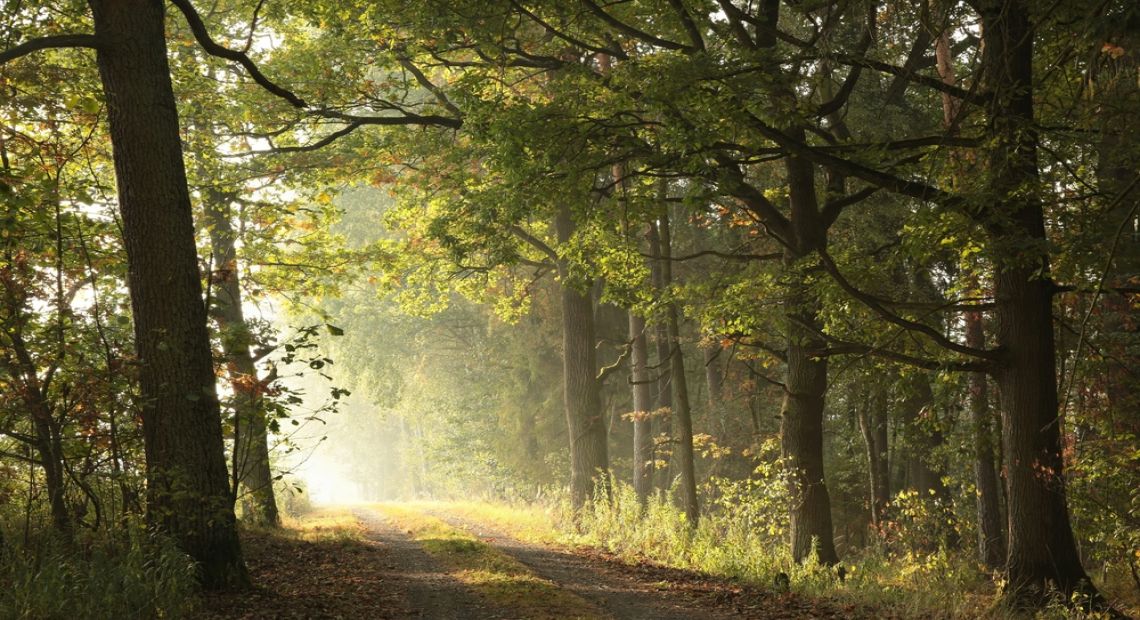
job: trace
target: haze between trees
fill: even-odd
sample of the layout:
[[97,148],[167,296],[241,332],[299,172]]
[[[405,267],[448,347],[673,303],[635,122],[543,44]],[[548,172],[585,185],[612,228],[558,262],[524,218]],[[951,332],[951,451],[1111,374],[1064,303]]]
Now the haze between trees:
[[[836,566],[850,558],[975,558],[1016,608],[1040,609],[1052,599],[1114,613],[1096,583],[1117,593],[1139,590],[1135,395],[1138,168],[1137,131],[1128,114],[1140,97],[1135,48],[1140,16],[1130,2],[1064,3],[1047,8],[1018,0],[841,3],[640,1],[618,4],[429,2],[411,12],[399,2],[220,3],[201,15],[188,0],[6,8],[0,186],[4,199],[0,379],[0,464],[10,475],[1,490],[5,554],[27,554],[41,513],[64,546],[92,532],[121,539],[135,515],[191,557],[207,590],[246,587],[234,505],[248,521],[274,526],[283,474],[270,449],[296,423],[332,419],[327,459],[375,448],[377,436],[398,439],[350,475],[372,495],[484,494],[501,499],[566,498],[581,527],[630,483],[643,510],[675,500],[686,527],[700,533],[703,520],[784,541],[791,562]],[[279,332],[243,312],[269,296],[288,306],[293,326]],[[329,398],[306,402],[288,375],[324,375]],[[353,390],[352,411],[329,415]]]

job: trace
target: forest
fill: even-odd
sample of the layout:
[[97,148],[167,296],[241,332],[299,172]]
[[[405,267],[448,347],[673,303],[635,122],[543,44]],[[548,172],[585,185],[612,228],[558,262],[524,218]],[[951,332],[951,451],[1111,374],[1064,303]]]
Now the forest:
[[1140,3],[1122,0],[0,0],[0,618],[1126,618],[1140,615]]

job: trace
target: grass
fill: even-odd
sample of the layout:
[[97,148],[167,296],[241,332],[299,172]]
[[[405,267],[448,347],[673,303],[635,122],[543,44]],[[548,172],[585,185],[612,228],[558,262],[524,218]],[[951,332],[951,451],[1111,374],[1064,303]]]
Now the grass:
[[399,505],[382,504],[374,506],[396,527],[406,532],[448,570],[450,574],[477,594],[498,607],[510,609],[520,617],[533,618],[596,618],[604,616],[601,612],[585,600],[532,573],[527,567],[469,533],[422,512],[432,505],[423,503]]
[[[813,563],[797,564],[787,553],[784,529],[763,519],[763,511],[719,511],[705,516],[697,529],[690,528],[680,511],[666,502],[653,502],[643,514],[629,488],[617,487],[612,504],[599,504],[575,521],[566,505],[540,506],[510,506],[477,502],[410,504],[423,510],[435,508],[492,526],[520,540],[540,544],[585,545],[605,549],[632,563],[647,561],[762,586],[771,586],[777,573],[789,574],[792,592],[843,606],[850,605],[888,610],[894,615],[908,617],[957,618],[1018,618],[999,604],[999,580],[975,561],[969,551],[924,553],[893,551],[882,546],[850,553],[843,559],[847,579],[840,581],[833,570]],[[1037,613],[1037,618],[1090,618],[1057,603]],[[1140,611],[1134,597],[1113,597],[1125,613],[1135,615]],[[1104,588],[1110,593],[1128,590]]]
[[298,516],[287,516],[283,518],[282,527],[270,532],[283,536],[311,542],[358,542],[364,540],[365,527],[352,513],[345,509],[337,508],[312,509]]
[[12,543],[0,551],[0,618],[41,620],[83,618],[180,618],[193,612],[196,602],[196,569],[189,557],[178,551],[170,541],[149,533],[139,525],[131,525],[126,531],[115,534],[80,532],[73,544],[60,544],[46,534],[33,539],[27,546]]

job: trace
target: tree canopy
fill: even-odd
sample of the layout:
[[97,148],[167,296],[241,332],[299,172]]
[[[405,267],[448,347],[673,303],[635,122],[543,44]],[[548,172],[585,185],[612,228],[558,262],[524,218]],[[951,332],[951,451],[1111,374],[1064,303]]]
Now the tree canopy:
[[592,533],[636,497],[632,527],[649,529],[666,513],[689,550],[781,539],[780,561],[839,574],[869,558],[957,557],[1014,606],[1039,610],[1055,592],[1070,605],[1119,615],[1122,583],[1140,592],[1136,295],[1140,253],[1140,132],[1130,116],[1140,101],[1140,11],[1129,2],[731,0],[222,2],[19,2],[0,10],[0,246],[0,472],[0,559],[22,520],[26,546],[34,521],[67,545],[84,529],[115,536],[136,516],[193,560],[200,585],[220,591],[248,586],[236,519],[275,528],[294,488],[321,486],[292,473],[309,458],[366,498],[466,497],[567,505],[568,528]]

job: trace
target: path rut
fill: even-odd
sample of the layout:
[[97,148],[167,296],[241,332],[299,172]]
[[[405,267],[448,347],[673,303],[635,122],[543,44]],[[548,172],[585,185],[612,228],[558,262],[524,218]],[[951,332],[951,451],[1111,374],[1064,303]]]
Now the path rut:
[[618,620],[687,620],[691,619],[714,620],[743,617],[724,607],[722,602],[714,600],[711,594],[670,588],[668,582],[643,578],[627,566],[616,562],[582,556],[566,551],[529,544],[518,540],[495,528],[440,511],[426,511],[452,526],[464,529],[516,559],[536,574],[553,582],[597,606],[609,617]]
[[367,528],[366,536],[369,540],[384,546],[388,552],[383,570],[388,585],[405,596],[410,610],[408,618],[482,620],[494,620],[514,617],[507,612],[488,607],[459,581],[452,577],[426,552],[403,532],[396,529],[374,511],[358,508],[352,512]]

